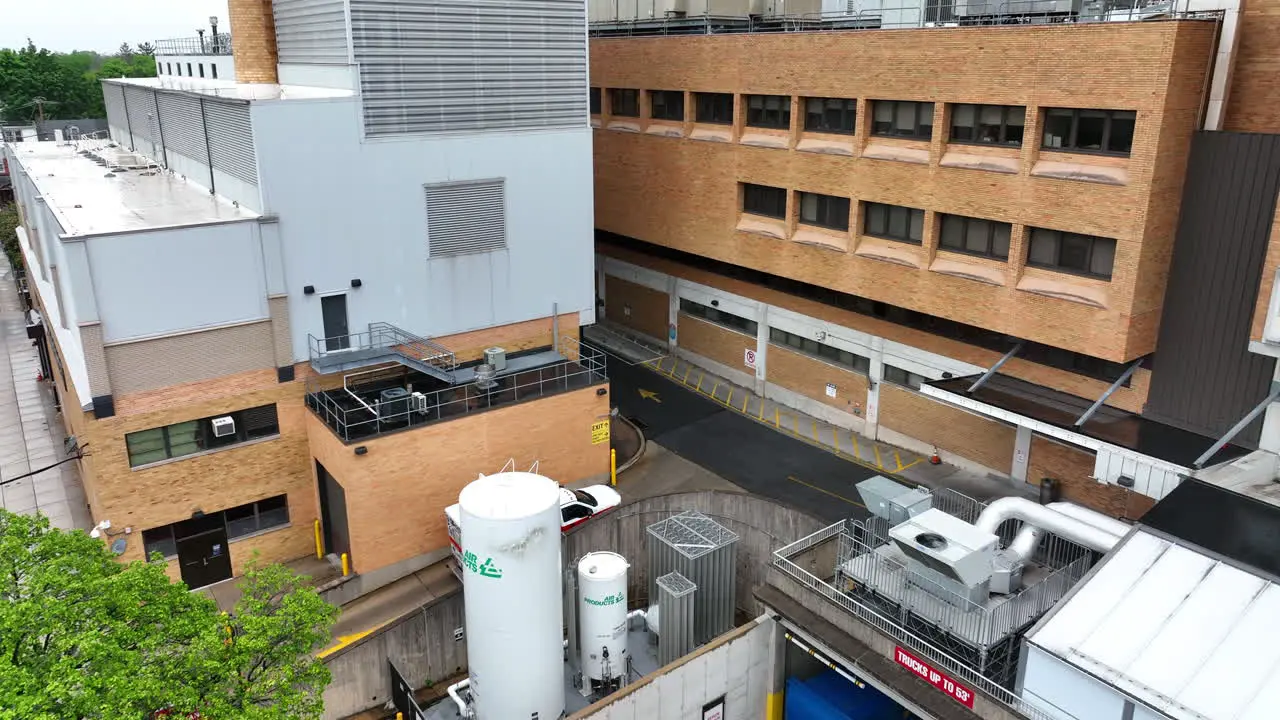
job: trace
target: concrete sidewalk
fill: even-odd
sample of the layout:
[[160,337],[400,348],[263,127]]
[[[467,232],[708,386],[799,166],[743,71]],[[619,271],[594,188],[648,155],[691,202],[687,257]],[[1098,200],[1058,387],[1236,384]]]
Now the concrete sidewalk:
[[935,466],[919,454],[867,437],[793,409],[733,383],[681,358],[668,354],[646,339],[633,336],[614,326],[594,325],[584,329],[585,337],[606,352],[626,362],[644,366],[694,391],[734,412],[849,461],[911,484],[932,489],[948,487],[982,501],[1013,495],[1035,497],[1035,488],[1006,478],[980,474],[944,463]]
[[89,529],[92,525],[77,462],[71,461],[12,482],[6,482],[69,458],[64,446],[66,431],[56,408],[54,395],[48,383],[37,381],[40,370],[38,351],[26,334],[26,319],[14,280],[15,275],[7,257],[0,253],[0,433],[0,483],[0,506],[14,513],[46,515],[53,526],[64,529]]

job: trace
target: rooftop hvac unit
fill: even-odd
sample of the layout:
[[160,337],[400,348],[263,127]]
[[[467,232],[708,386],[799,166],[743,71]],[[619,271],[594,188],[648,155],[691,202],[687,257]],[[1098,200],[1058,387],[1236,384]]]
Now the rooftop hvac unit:
[[213,433],[214,437],[225,437],[234,435],[236,431],[234,419],[230,416],[216,417],[212,421]]
[[930,509],[890,529],[889,536],[908,559],[966,587],[978,586],[990,579],[992,572],[992,560],[998,548],[999,540],[997,535],[982,530],[938,509]]
[[495,371],[493,366],[487,363],[479,365],[475,369],[475,386],[479,389],[484,390],[488,390],[496,386],[497,382],[494,379]]
[[495,372],[501,372],[507,368],[506,352],[504,348],[498,347],[490,347],[484,351],[484,363],[492,366]]
[[866,508],[874,515],[888,521],[891,526],[901,523],[924,512],[932,507],[932,495],[927,491],[917,488],[912,488],[883,476],[875,476],[857,484],[856,488]]
[[377,408],[378,421],[381,426],[397,426],[407,423],[410,407],[411,393],[404,387],[393,387],[381,391]]
[[424,393],[415,391],[411,395],[409,402],[411,411],[424,415],[428,414],[431,408],[428,396]]

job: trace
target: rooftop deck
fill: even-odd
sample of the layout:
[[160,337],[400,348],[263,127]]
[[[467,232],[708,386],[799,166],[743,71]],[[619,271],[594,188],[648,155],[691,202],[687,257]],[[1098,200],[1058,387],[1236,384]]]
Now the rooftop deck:
[[354,93],[350,90],[320,87],[266,83],[240,83],[233,80],[222,80],[166,75],[152,78],[126,78],[110,79],[105,82],[127,86],[136,86],[158,91],[185,92],[231,100],[251,101],[298,100],[352,97]]

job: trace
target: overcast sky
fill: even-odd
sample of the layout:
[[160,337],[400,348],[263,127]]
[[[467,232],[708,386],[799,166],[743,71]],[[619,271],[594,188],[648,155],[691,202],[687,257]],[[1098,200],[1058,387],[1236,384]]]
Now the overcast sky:
[[57,51],[83,50],[114,51],[123,41],[135,45],[139,42],[178,37],[195,37],[196,29],[208,27],[208,17],[215,15],[219,17],[219,31],[227,27],[227,0],[0,0],[0,47],[18,48],[25,45],[29,36],[37,46]]

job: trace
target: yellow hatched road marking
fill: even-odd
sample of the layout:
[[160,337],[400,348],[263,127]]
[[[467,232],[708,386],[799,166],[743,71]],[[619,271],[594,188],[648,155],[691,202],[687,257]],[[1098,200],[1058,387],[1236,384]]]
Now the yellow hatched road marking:
[[878,443],[873,443],[873,448],[875,456],[875,462],[876,466],[883,469],[883,465],[881,460],[879,447]]

